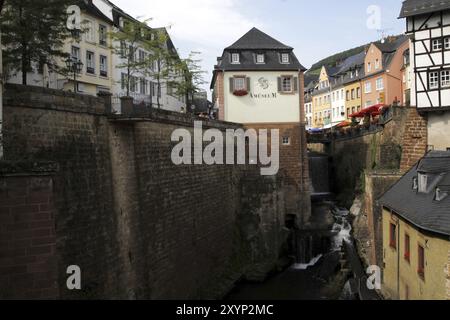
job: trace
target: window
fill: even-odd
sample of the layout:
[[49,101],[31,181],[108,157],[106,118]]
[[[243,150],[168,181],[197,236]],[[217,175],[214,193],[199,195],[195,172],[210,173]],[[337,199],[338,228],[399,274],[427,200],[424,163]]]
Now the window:
[[139,62],[144,62],[146,59],[146,54],[143,50],[139,50]]
[[383,78],[378,78],[376,81],[376,90],[379,91],[384,90],[384,85]]
[[407,262],[410,262],[410,236],[407,234],[405,234],[405,237],[404,258]]
[[375,69],[379,69],[380,65],[379,61],[380,60],[376,59],[375,64]]
[[264,64],[265,62],[265,58],[264,54],[257,54],[256,58],[256,62],[259,64]]
[[370,61],[367,66],[367,71],[370,72],[371,72],[372,67]]
[[140,93],[144,95],[146,94],[146,82],[145,78],[141,78],[140,81]]
[[429,88],[431,89],[435,89],[439,88],[439,72],[435,71],[437,72],[430,72],[429,75]]
[[395,224],[391,223],[390,226],[390,239],[389,244],[391,248],[396,249],[397,247],[397,239],[396,232],[397,226]]
[[360,76],[359,75],[359,71],[357,68],[355,72],[356,77]]
[[107,57],[102,55],[100,55],[100,76],[105,77],[109,76],[108,75],[108,70]]
[[351,92],[351,98],[352,100],[355,99],[355,89],[352,89]]
[[353,79],[354,78],[354,74],[352,70],[350,73],[350,78]]
[[76,59],[78,61],[82,60],[80,58],[80,48],[73,46],[72,45],[71,52],[72,59]]
[[99,44],[103,46],[107,46],[107,27],[103,25],[99,25]]
[[423,246],[419,245],[418,248],[418,273],[421,278],[424,279],[425,275],[425,251]]
[[365,84],[365,93],[371,93],[372,91],[372,86],[370,81],[367,81]]
[[95,42],[95,31],[93,26],[93,22],[89,20],[86,20],[84,24],[86,29],[85,34],[85,40],[88,42]]
[[234,64],[239,64],[240,62],[240,55],[237,53],[233,53],[231,56],[231,60],[232,58],[231,63]]
[[290,137],[283,137],[282,140],[282,144],[285,145],[290,145]]
[[120,57],[122,58],[126,58],[127,53],[126,52],[127,50],[126,49],[127,47],[125,41],[121,40],[123,41],[120,41]]
[[245,77],[237,77],[233,78],[233,90],[236,91],[246,90],[247,89],[246,86]]
[[442,39],[435,39],[433,40],[432,41],[432,49],[433,51],[437,51],[442,49]]
[[126,89],[127,85],[127,75],[126,73],[122,73],[121,76],[121,89],[124,90]]
[[365,106],[365,107],[369,107],[372,106],[372,102],[373,101],[370,100],[366,101]]
[[418,190],[418,181],[417,177],[414,177],[413,180],[413,190]]
[[349,101],[350,99],[350,92],[348,89],[346,92],[346,100]]
[[445,70],[441,72],[441,86],[444,87],[450,87],[450,70]]
[[86,54],[86,60],[87,66],[86,72],[90,74],[95,74],[95,55],[93,52],[89,51],[87,51]]
[[446,50],[450,49],[450,37],[448,37],[444,39],[444,47]]
[[360,98],[361,96],[361,90],[359,86],[356,90],[357,92],[357,98]]
[[418,177],[418,192],[422,193],[426,193],[427,191],[427,182],[428,178],[426,174],[419,174]]
[[289,54],[288,53],[284,53],[282,54],[281,55],[281,62],[284,64],[289,64],[290,60],[289,58]]
[[281,92],[292,92],[292,77],[281,77]]
[[132,76],[131,78],[130,76],[130,91],[133,92],[137,92],[138,83],[137,78]]

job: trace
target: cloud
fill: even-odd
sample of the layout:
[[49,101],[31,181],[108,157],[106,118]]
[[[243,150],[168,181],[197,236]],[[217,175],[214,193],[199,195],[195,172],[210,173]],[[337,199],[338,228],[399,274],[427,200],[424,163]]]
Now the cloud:
[[245,8],[241,1],[235,0],[156,0],[152,1],[144,0],[113,0],[114,3],[132,16],[146,19],[151,18],[150,25],[155,27],[170,26],[169,32],[176,47],[180,49],[181,54],[185,56],[191,51],[202,51],[203,67],[209,73],[215,63],[216,56],[221,55],[223,48],[230,45],[253,27],[262,27],[263,25],[259,20],[245,15]]

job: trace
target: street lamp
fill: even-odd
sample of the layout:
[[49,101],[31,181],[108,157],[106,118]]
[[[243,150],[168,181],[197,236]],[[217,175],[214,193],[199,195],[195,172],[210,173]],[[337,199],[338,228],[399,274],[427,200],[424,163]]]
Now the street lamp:
[[82,72],[83,67],[83,63],[81,61],[74,57],[70,57],[65,61],[67,68],[71,74],[72,72],[74,76],[74,93],[77,93],[77,75]]

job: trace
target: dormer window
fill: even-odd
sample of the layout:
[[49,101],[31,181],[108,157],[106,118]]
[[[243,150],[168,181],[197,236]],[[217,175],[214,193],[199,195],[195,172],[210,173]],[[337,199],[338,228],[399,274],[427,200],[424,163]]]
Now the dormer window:
[[448,195],[448,193],[443,191],[439,188],[436,188],[435,200],[437,201],[441,201],[445,199]]
[[427,191],[427,186],[428,178],[426,174],[419,174],[418,177],[418,192],[421,193],[426,193]]
[[417,177],[414,177],[413,180],[413,190],[416,190],[417,192],[418,188],[418,181]]
[[240,62],[240,57],[239,53],[232,53],[231,58],[231,63],[234,64],[239,64]]
[[289,55],[288,53],[285,53],[281,54],[281,62],[284,64],[289,64],[290,62]]
[[257,54],[256,57],[256,63],[259,64],[264,64],[265,62],[265,55],[263,54]]

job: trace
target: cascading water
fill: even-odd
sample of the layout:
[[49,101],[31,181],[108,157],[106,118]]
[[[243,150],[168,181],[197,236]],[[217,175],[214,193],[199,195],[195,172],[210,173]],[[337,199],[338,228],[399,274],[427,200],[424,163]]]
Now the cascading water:
[[352,227],[350,221],[348,220],[349,216],[349,212],[347,209],[343,209],[339,208],[332,204],[332,209],[333,215],[336,221],[332,229],[332,233],[335,234],[332,239],[332,251],[340,251],[345,240],[347,242],[352,242],[352,237],[351,233],[352,231]]

